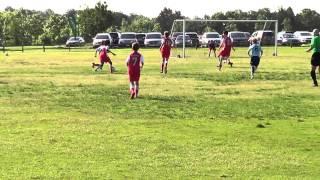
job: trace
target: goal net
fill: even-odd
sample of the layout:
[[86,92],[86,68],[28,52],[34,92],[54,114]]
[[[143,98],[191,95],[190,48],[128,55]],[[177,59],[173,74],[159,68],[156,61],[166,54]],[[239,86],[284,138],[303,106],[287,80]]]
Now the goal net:
[[[171,32],[171,36],[174,46],[171,56],[178,58],[186,58],[190,57],[200,59],[209,57],[208,45],[212,43],[217,47],[217,54],[218,52],[218,47],[221,41],[221,35],[224,30],[229,31],[229,36],[233,42],[234,47],[241,51],[237,51],[237,55],[245,55],[247,58],[247,51],[249,44],[249,38],[254,37],[258,39],[263,47],[265,55],[266,54],[277,56],[278,52],[277,42],[278,24],[278,20],[219,20],[199,19],[195,20],[185,19],[178,19],[173,22]],[[210,57],[214,57],[213,51]]]

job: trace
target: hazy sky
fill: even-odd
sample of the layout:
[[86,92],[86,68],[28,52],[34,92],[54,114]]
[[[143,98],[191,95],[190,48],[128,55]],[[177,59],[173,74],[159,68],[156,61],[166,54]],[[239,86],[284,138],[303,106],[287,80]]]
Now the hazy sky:
[[[156,17],[164,7],[168,7],[172,9],[181,11],[183,15],[190,17],[198,16],[201,17],[206,14],[211,15],[218,11],[224,12],[230,10],[240,9],[244,11],[255,10],[262,8],[269,8],[273,11],[278,9],[281,7],[286,8],[290,6],[292,7],[295,13],[299,13],[302,9],[307,8],[315,10],[320,14],[320,7],[316,0],[245,0],[198,0],[194,1],[188,0],[106,0],[110,10],[122,12],[126,14],[134,13],[136,14],[140,14],[151,17]],[[22,8],[39,10],[52,9],[58,13],[63,13],[70,9],[83,9],[88,6],[93,7],[99,0],[24,0],[0,0],[0,9],[3,10],[6,6],[11,6],[14,8]]]

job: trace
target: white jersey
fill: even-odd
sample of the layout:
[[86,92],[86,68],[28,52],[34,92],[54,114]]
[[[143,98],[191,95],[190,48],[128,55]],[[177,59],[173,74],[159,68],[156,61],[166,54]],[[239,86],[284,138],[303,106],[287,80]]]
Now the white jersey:
[[[140,60],[141,63],[144,63],[144,59],[143,55],[141,55]],[[129,55],[126,60],[126,65],[130,60],[130,55]]]
[[256,56],[260,57],[261,56],[261,52],[263,51],[260,45],[258,44],[254,44],[250,46],[249,49],[249,53],[251,50],[251,56]]
[[101,51],[106,50],[104,51],[108,52],[110,48],[109,46],[102,45],[100,46],[95,50],[100,53]]

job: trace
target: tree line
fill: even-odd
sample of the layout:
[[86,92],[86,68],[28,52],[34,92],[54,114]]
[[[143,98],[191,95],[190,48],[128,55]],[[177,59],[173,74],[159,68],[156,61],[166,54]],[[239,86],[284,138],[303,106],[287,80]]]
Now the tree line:
[[[127,15],[120,12],[114,12],[109,10],[106,2],[99,2],[92,8],[88,7],[82,10],[70,10],[63,14],[58,14],[49,9],[45,11],[39,11],[23,9],[15,9],[11,7],[7,7],[4,11],[0,11],[0,40],[7,45],[49,45],[64,44],[70,36],[83,36],[88,43],[97,33],[118,31],[121,32],[163,32],[171,29],[174,20],[177,19],[189,18],[182,15],[180,11],[174,11],[169,8],[164,8],[157,17],[151,18],[141,15],[133,14]],[[272,12],[267,8],[246,12],[238,10],[224,12],[216,12],[211,15],[206,15],[203,17],[195,17],[195,19],[212,19],[217,20],[232,19],[251,20],[255,19],[266,20],[279,20],[279,30],[293,31],[302,30],[310,31],[316,27],[320,28],[320,14],[314,10],[308,9],[304,9],[295,15],[291,7],[287,8],[281,8],[276,11]],[[224,30],[234,31],[235,30],[250,32],[264,28],[266,29],[271,28],[272,24],[256,23],[232,23],[210,22],[189,22],[186,26],[187,31],[196,32],[200,34],[207,31],[216,31],[220,33]],[[176,24],[174,31],[182,31],[182,24]]]

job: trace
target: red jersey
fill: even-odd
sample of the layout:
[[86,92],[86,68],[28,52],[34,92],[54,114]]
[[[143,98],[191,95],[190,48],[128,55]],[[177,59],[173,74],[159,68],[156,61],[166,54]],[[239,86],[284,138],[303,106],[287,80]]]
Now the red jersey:
[[105,60],[109,59],[109,58],[108,54],[107,54],[109,50],[109,46],[102,45],[95,50],[99,52],[99,56],[101,61],[105,61]]
[[172,40],[169,38],[163,38],[162,42],[161,51],[163,53],[170,53],[172,44]]
[[224,37],[221,45],[221,50],[219,54],[219,56],[225,57],[229,57],[230,55],[230,54],[232,47],[232,41],[230,37],[226,37],[225,39]]
[[140,75],[140,66],[143,62],[144,61],[143,57],[140,53],[136,52],[132,52],[129,56],[127,60],[128,73],[130,81],[139,81]]

